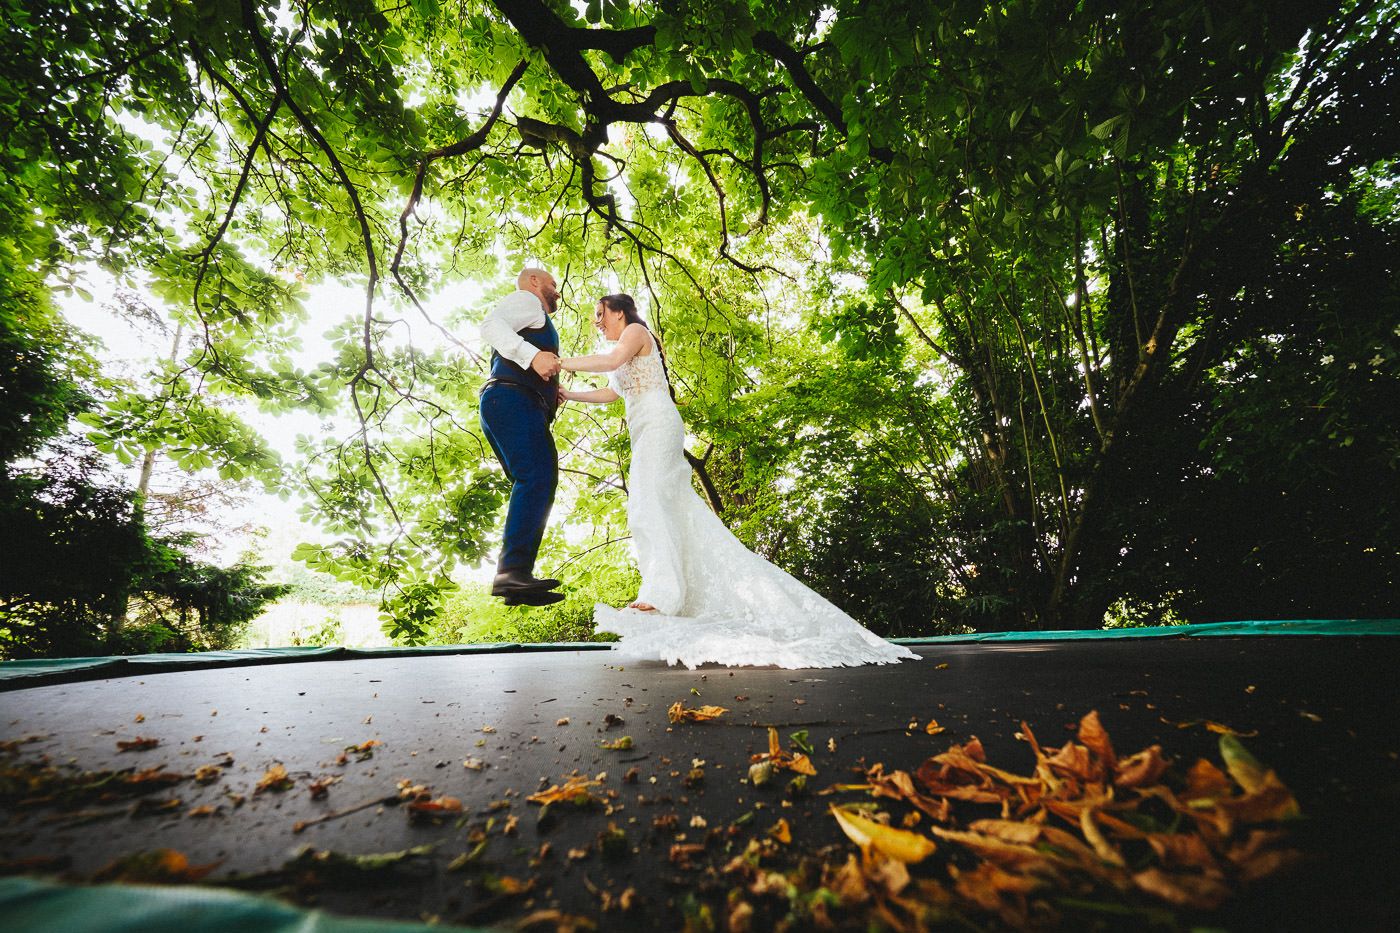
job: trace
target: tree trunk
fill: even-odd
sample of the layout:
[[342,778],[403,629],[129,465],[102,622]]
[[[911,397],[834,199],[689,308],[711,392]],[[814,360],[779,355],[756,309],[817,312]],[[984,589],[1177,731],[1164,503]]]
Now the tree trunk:
[[699,480],[708,502],[715,515],[722,518],[724,510],[722,501],[712,479],[709,475],[706,466],[709,454],[703,459],[683,450],[685,456]]

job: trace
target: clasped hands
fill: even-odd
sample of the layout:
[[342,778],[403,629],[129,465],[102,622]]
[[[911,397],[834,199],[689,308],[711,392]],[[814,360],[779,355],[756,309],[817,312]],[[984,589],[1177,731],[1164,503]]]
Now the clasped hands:
[[540,351],[533,358],[530,365],[532,370],[546,380],[551,379],[558,375],[561,370],[561,359],[557,354],[547,351]]

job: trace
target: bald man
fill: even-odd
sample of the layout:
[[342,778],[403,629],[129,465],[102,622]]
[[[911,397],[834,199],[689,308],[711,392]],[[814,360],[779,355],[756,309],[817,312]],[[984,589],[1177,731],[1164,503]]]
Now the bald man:
[[561,581],[533,577],[534,567],[555,494],[558,472],[557,453],[550,427],[558,406],[559,336],[550,318],[557,308],[559,294],[553,276],[543,269],[530,267],[519,274],[516,291],[504,298],[487,314],[480,327],[481,338],[492,348],[491,372],[480,397],[480,424],[512,484],[501,553],[491,593],[511,605],[547,605],[562,600],[564,595],[552,591]]

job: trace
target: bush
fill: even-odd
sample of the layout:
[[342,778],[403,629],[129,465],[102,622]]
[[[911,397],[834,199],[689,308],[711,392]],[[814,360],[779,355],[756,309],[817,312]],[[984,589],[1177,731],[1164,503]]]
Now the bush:
[[291,646],[329,647],[343,644],[345,639],[343,623],[337,614],[329,614],[317,625],[295,630],[291,635]]
[[235,644],[246,626],[282,588],[260,582],[265,568],[242,561],[227,569],[197,560],[188,553],[194,543],[188,535],[150,536],[131,490],[104,474],[96,452],[75,441],[55,448],[47,460],[31,468],[0,467],[0,593],[0,655],[6,658],[57,657],[221,649]]
[[456,644],[514,642],[552,642],[613,641],[616,637],[594,635],[592,620],[595,602],[618,606],[634,601],[641,579],[632,564],[619,567],[602,560],[588,562],[580,561],[563,569],[565,601],[546,607],[507,607],[489,594],[489,585],[469,584],[446,598],[443,609],[427,632],[425,644]]
[[353,584],[339,580],[329,574],[311,570],[297,563],[282,573],[280,577],[272,577],[284,587],[284,597],[288,600],[324,606],[352,605],[378,601],[376,595]]

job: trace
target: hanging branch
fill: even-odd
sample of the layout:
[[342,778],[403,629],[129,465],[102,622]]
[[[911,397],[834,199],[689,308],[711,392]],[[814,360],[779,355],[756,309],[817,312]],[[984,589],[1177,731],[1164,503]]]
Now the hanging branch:
[[913,328],[921,339],[937,353],[940,357],[953,366],[962,369],[961,364],[950,352],[930,337],[901,301],[892,287],[887,293],[894,304]]
[[518,63],[497,95],[496,102],[484,124],[473,133],[456,142],[425,153],[419,161],[412,191],[399,219],[400,237],[389,270],[405,295],[429,323],[455,344],[466,349],[476,363],[482,362],[478,354],[431,318],[400,271],[401,262],[408,240],[408,218],[414,214],[423,192],[424,183],[430,166],[440,159],[454,158],[476,150],[484,144],[502,112],[506,98],[528,68],[528,60],[523,60]]
[[[227,232],[243,194],[259,149],[264,147],[269,126],[281,108],[281,91],[276,91],[265,114],[257,123],[254,135],[241,166],[240,172],[222,221],[206,242],[198,258],[199,266],[192,291],[192,303],[196,314],[204,325],[206,348],[211,349],[207,323],[200,305],[200,293],[214,252]],[[222,76],[211,70],[217,81],[224,83]]]
[[764,264],[756,266],[745,263],[729,253],[729,238],[726,201],[723,188],[707,161],[681,133],[674,120],[669,120],[664,122],[669,137],[685,152],[697,161],[702,169],[717,197],[721,229],[721,239],[719,254],[731,263],[754,277],[762,270],[789,277],[771,265]]
[[[498,11],[530,46],[539,50],[554,73],[576,93],[585,117],[583,131],[524,117],[516,121],[523,140],[540,144],[548,140],[562,146],[582,170],[581,190],[588,205],[612,227],[623,226],[611,195],[600,195],[593,189],[597,177],[591,163],[607,140],[607,128],[616,123],[661,123],[684,153],[696,160],[720,198],[722,236],[719,255],[751,276],[763,271],[783,275],[771,266],[751,266],[730,254],[723,191],[703,155],[679,134],[672,114],[682,98],[715,95],[731,97],[744,107],[753,130],[754,146],[746,166],[754,175],[760,192],[760,212],[755,224],[766,223],[772,197],[763,160],[764,142],[793,131],[812,127],[809,121],[767,130],[759,101],[782,90],[778,85],[756,92],[734,81],[719,78],[665,82],[651,89],[644,98],[627,101],[611,96],[582,53],[589,49],[603,50],[619,63],[630,53],[655,43],[654,26],[617,30],[572,27],[541,0],[493,0]],[[844,137],[848,131],[839,109],[819,87],[804,66],[804,55],[768,31],[754,37],[754,47],[780,61],[805,99]],[[887,163],[894,157],[890,149],[874,146],[869,150],[876,159]]]
[[[360,401],[360,384],[368,382],[368,374],[376,369],[373,341],[373,304],[379,276],[378,261],[371,229],[356,188],[334,150],[314,123],[288,93],[283,76],[274,59],[262,31],[252,0],[241,0],[243,23],[276,91],[303,130],[315,143],[330,163],[335,174],[350,200],[360,231],[368,268],[363,318],[362,343],[364,358],[349,384],[351,400],[360,424],[360,441],[366,467],[373,477],[381,496],[400,531],[404,532],[403,522],[374,460],[368,436],[368,421]],[[377,412],[379,393],[376,385],[375,408]]]

